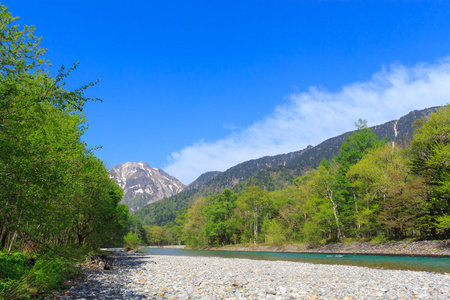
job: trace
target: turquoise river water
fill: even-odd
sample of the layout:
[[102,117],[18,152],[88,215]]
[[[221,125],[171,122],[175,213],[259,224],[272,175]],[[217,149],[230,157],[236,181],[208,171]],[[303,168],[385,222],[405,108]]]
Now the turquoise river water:
[[331,254],[292,253],[281,252],[257,252],[235,251],[219,251],[197,250],[171,249],[153,248],[139,249],[151,255],[199,256],[235,258],[240,258],[260,260],[276,260],[293,261],[320,264],[334,264],[358,266],[377,268],[403,270],[424,271],[431,272],[450,273],[450,257],[407,256],[379,255],[353,255]]

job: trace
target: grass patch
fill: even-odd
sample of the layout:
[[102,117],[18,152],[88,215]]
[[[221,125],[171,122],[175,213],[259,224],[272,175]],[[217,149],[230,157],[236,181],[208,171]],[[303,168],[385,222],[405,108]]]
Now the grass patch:
[[0,252],[0,299],[16,299],[21,297],[27,294],[27,289],[22,282],[30,272],[33,267],[35,258],[29,256],[22,253],[16,253],[8,254]]
[[83,275],[77,265],[81,260],[58,255],[51,253],[43,254],[39,256],[30,255],[23,253],[13,253],[8,255],[4,253],[0,253],[0,300],[29,299],[32,295],[45,294],[51,291],[60,290],[65,287],[64,281]]

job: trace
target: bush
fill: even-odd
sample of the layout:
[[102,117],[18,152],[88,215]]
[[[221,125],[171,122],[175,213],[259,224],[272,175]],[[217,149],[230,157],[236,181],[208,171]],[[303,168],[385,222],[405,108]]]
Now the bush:
[[286,241],[285,235],[286,237],[286,235],[281,224],[273,220],[268,227],[267,230],[265,237],[266,237],[266,243],[272,246],[279,246],[283,245]]
[[375,243],[376,244],[382,244],[388,241],[388,239],[384,233],[383,232],[379,232],[379,233],[374,239],[373,238],[371,242]]
[[311,222],[306,222],[303,228],[301,229],[303,237],[303,241],[312,245],[316,245],[319,244],[322,239],[324,234],[323,233],[324,229],[315,223]]
[[124,238],[124,247],[127,247],[133,249],[138,249],[139,246],[143,244],[143,243],[138,236],[138,235],[131,232],[129,232]]

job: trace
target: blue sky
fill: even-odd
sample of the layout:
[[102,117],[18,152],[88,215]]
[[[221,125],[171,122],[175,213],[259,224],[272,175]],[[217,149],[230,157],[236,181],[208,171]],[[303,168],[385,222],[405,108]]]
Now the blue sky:
[[20,17],[19,24],[35,24],[37,35],[43,37],[42,46],[48,49],[46,56],[55,66],[53,72],[62,64],[69,66],[78,60],[81,64],[68,80],[68,88],[74,88],[99,78],[99,84],[88,91],[87,96],[102,98],[104,103],[87,103],[86,112],[90,128],[83,139],[91,146],[104,146],[95,153],[111,167],[129,161],[145,161],[153,167],[161,167],[187,185],[204,172],[214,170],[223,171],[238,163],[263,156],[296,151],[352,129],[357,118],[367,119],[370,125],[376,125],[399,117],[415,109],[447,104],[450,98],[450,1],[159,1],[7,0],[0,3],[8,6],[13,15]]

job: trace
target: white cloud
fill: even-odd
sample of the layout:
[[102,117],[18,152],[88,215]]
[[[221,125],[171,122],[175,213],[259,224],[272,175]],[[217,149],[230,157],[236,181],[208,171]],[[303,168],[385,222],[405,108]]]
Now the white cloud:
[[201,141],[172,154],[165,170],[185,183],[190,183],[204,172],[217,170],[222,171],[244,161],[261,157],[300,150],[310,144],[315,145],[329,138],[354,129],[354,123],[360,118],[368,120],[368,125],[372,126],[396,119],[413,110],[448,104],[450,100],[450,59],[446,59],[436,64],[420,64],[413,67],[407,67],[400,65],[393,65],[388,69],[384,68],[379,72],[373,75],[370,81],[343,86],[337,93],[310,86],[309,91],[291,95],[288,103],[277,107],[271,115],[242,130],[214,142]]

